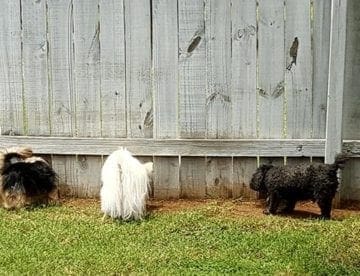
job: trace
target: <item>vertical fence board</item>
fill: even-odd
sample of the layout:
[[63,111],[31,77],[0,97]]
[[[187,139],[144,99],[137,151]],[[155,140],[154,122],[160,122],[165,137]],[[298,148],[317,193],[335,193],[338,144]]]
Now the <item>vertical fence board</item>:
[[[177,138],[178,108],[178,24],[177,1],[157,0],[152,1],[153,29],[153,71],[154,123],[154,138]],[[161,198],[176,198],[180,196],[179,175],[179,162],[178,157],[156,157],[154,160],[155,175],[154,188],[154,196]]]
[[101,131],[102,137],[126,137],[126,103],[125,80],[125,44],[124,13],[123,0],[100,0],[99,6],[100,10],[100,32],[99,36],[100,42],[100,63],[101,115]]
[[[287,66],[285,83],[286,99],[287,106],[286,107],[287,125],[286,130],[287,138],[307,138],[311,137],[312,116],[312,60],[311,37],[310,0],[286,0],[285,45],[286,66]],[[289,56],[295,54],[289,52],[296,52],[296,58]],[[297,41],[299,47],[294,47]]]
[[284,0],[278,0],[271,1],[263,0],[259,0],[258,5],[258,41],[259,45],[258,52],[258,84],[259,134],[260,138],[279,138],[283,137],[284,131],[283,114],[284,92],[284,72],[285,68],[284,49]]
[[231,16],[232,22],[232,32],[231,36],[232,46],[232,76],[231,80],[232,92],[232,116],[233,138],[256,138],[256,91],[257,59],[256,54],[257,33],[256,10],[256,0],[232,0]]
[[25,134],[32,135],[50,135],[49,106],[48,68],[47,63],[48,48],[47,43],[47,18],[46,5],[45,1],[21,0],[22,17],[23,71],[23,80],[25,107]]
[[181,138],[204,138],[206,129],[205,125],[206,83],[206,58],[205,47],[204,4],[204,0],[178,0],[179,16],[179,45],[180,49],[179,58],[179,130]]
[[154,157],[154,169],[155,173],[154,182],[154,198],[165,199],[179,198],[180,194],[179,175],[179,157]]
[[73,1],[74,30],[75,70],[75,88],[76,100],[75,105],[76,115],[76,135],[87,137],[99,137],[101,133],[100,110],[100,48],[99,34],[100,30],[98,0],[90,0],[86,1]]
[[329,61],[330,26],[331,14],[331,1],[313,1],[313,75],[313,101],[312,105],[313,110],[312,115],[313,124],[312,129],[312,138],[325,138],[326,120],[327,92],[328,83]]
[[126,83],[127,105],[127,113],[128,137],[146,137],[151,138],[153,134],[153,124],[152,120],[153,112],[152,108],[151,73],[151,40],[150,1],[134,0],[126,0],[125,3],[126,55]]
[[348,14],[347,29],[346,50],[345,73],[344,103],[343,120],[343,138],[351,140],[360,140],[360,97],[359,93],[360,83],[360,1],[352,0],[348,2]]
[[236,198],[240,197],[253,199],[257,199],[257,193],[249,188],[249,184],[251,180],[253,174],[257,168],[257,158],[239,157],[234,157],[233,160],[233,197]]
[[21,47],[20,2],[18,1],[8,0],[4,2],[0,11],[0,64],[1,62],[0,71],[0,134],[14,134],[19,135],[24,134],[23,129],[23,110],[22,87]]
[[182,157],[181,159],[180,178],[180,182],[181,192],[180,196],[183,198],[204,198],[206,194],[206,177],[205,158],[201,157]]
[[206,12],[205,25],[206,53],[207,81],[207,95],[206,102],[207,124],[206,123],[207,138],[231,138],[231,108],[232,102],[230,90],[231,76],[231,35],[230,4],[230,0],[219,1],[215,0],[210,0],[205,2],[205,14]]
[[215,157],[217,158],[210,157],[206,157],[206,196],[210,198],[218,198],[216,197],[225,198],[229,198],[233,196],[232,185],[232,175],[233,177],[232,170],[233,166],[232,165],[232,157]]
[[73,92],[74,94],[72,80],[73,72],[72,67],[73,63],[72,32],[73,28],[72,19],[72,0],[63,0],[59,1],[51,0],[47,0],[48,10],[48,26],[49,58],[48,71],[50,79],[50,85],[51,97],[50,108],[51,134],[54,136],[72,136],[73,132]]
[[345,168],[342,172],[342,178],[340,190],[341,199],[350,200],[360,200],[360,159],[358,158],[353,158],[348,161],[347,162]]
[[153,16],[153,66],[154,74],[153,78],[154,108],[154,136],[157,138],[173,138],[177,137],[178,107],[178,46],[177,1],[158,0],[154,0],[152,8]]
[[57,157],[52,159],[52,166],[59,176],[59,187],[61,195],[65,196],[88,197],[98,197],[101,185],[100,181],[101,167],[101,157],[89,156],[55,156]]
[[[206,63],[207,72],[206,117],[206,138],[230,138],[232,134],[231,114],[232,110],[231,85],[231,7],[230,0],[221,1],[213,0],[205,1],[205,15]],[[211,197],[232,197],[232,158],[215,158],[206,158],[206,196]]]
[[327,95],[328,99],[327,106],[326,134],[325,151],[325,163],[333,163],[337,153],[341,152],[342,142],[342,128],[343,106],[344,75],[345,71],[346,22],[347,0],[332,0],[331,9],[330,48],[329,62],[328,91]]

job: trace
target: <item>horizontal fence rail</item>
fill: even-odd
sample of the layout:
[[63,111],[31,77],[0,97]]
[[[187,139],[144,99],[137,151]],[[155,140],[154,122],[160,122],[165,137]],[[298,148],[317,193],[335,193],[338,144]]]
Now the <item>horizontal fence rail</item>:
[[[119,147],[125,147],[136,155],[145,156],[241,156],[255,157],[257,156],[272,157],[280,157],[284,156],[295,157],[320,157],[324,156],[325,144],[325,139],[126,139],[104,138],[80,138],[58,137],[32,137],[0,136],[0,145],[5,148],[17,145],[22,145],[31,146],[36,153],[41,154],[76,155],[108,155]],[[344,141],[343,145],[344,151],[355,156],[360,156],[360,141]]]

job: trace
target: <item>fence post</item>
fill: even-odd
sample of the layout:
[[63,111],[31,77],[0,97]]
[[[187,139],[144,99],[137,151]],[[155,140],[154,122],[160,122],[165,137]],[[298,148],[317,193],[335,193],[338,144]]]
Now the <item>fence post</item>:
[[[330,38],[329,65],[328,85],[327,102],[326,140],[325,145],[325,163],[329,164],[334,162],[336,154],[341,152],[342,148],[342,118],[344,82],[345,64],[346,29],[347,16],[347,0],[331,0],[331,15]],[[340,194],[339,192],[335,200],[335,205],[338,205],[340,201]]]

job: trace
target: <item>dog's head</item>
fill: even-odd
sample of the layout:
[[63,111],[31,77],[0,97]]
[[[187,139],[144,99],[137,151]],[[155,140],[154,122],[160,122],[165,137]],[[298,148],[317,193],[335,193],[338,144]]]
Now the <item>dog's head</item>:
[[256,191],[265,191],[267,190],[265,184],[265,178],[267,171],[273,167],[274,166],[265,164],[259,167],[253,175],[251,180],[250,183],[250,188]]

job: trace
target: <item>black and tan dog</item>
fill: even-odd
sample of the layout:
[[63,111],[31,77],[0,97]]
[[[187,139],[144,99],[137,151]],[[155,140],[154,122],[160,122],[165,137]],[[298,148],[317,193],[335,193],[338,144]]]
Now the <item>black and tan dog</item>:
[[3,207],[7,209],[14,209],[37,204],[46,204],[50,201],[58,199],[57,180],[57,176],[54,171],[44,159],[32,155],[32,150],[29,148],[16,147],[7,149],[0,154],[0,170],[1,174],[0,181],[0,202]]
[[[344,155],[338,155],[334,164],[322,164],[318,163],[302,164],[295,166],[284,166],[262,165],[254,173],[250,183],[250,188],[257,191],[267,194],[267,207],[264,211],[265,214],[274,214],[282,212],[292,212],[297,201],[306,200],[311,200],[317,203],[321,210],[321,217],[325,219],[329,219],[331,214],[332,202],[337,190],[339,184],[337,174],[337,170],[342,167],[348,158]],[[284,205],[284,209],[280,210],[279,205]]]

